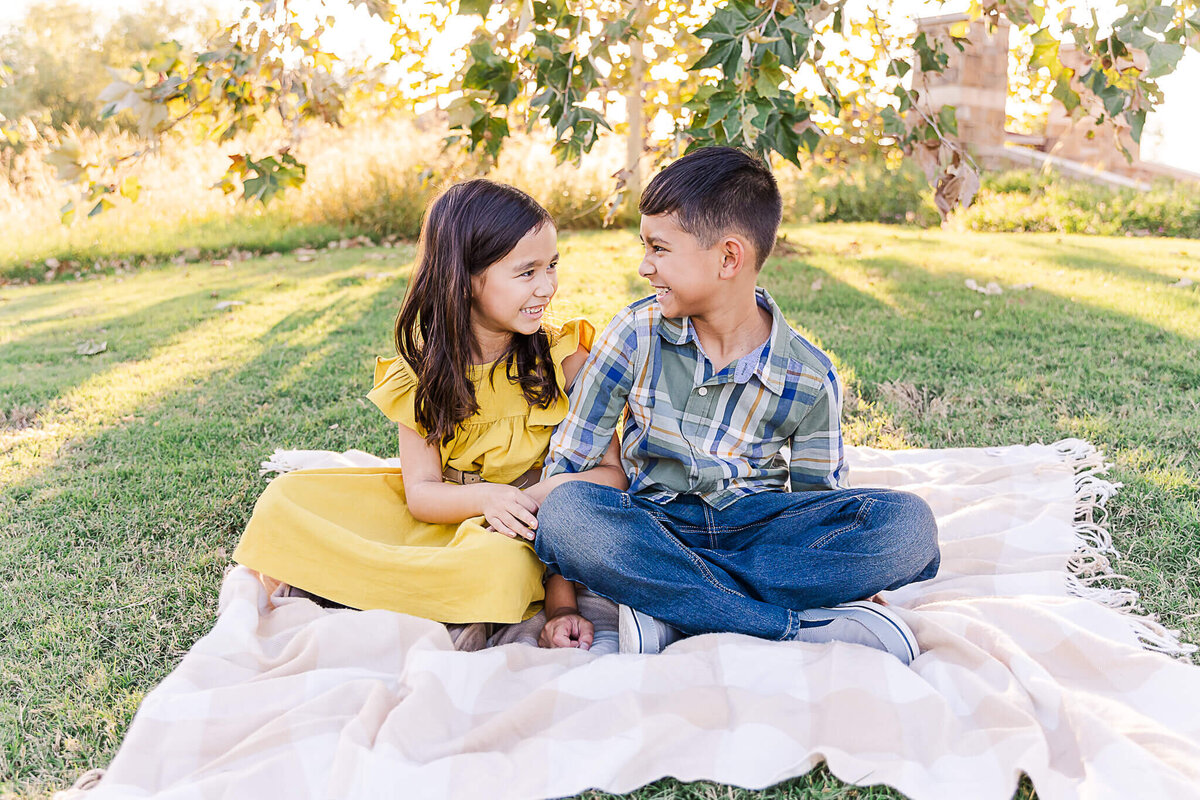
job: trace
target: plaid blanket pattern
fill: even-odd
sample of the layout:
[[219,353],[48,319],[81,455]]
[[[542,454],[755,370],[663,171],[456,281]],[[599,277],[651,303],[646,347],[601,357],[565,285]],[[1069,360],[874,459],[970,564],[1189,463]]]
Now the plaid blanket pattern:
[[[889,784],[916,799],[1008,800],[1022,771],[1042,798],[1200,797],[1200,669],[1177,656],[1194,649],[1135,609],[1136,593],[1095,585],[1110,572],[1111,549],[1099,510],[1117,487],[1103,480],[1101,457],[1084,442],[982,449],[885,451],[849,447],[853,484],[902,488],[923,495],[940,519],[944,564],[939,578],[892,593],[890,599],[918,637],[924,652],[909,669],[882,653],[848,644],[771,643],[728,633],[682,640],[659,656],[603,656],[514,645],[475,653],[455,653],[442,625],[391,612],[326,611],[301,598],[289,598],[241,566],[226,575],[216,625],[144,701],[106,773],[93,773],[58,798],[193,798],[232,797],[345,798],[545,798],[572,795],[592,786],[620,794],[667,775],[761,788],[827,763],[833,774],[853,784]],[[265,469],[382,463],[364,453],[279,452]]]

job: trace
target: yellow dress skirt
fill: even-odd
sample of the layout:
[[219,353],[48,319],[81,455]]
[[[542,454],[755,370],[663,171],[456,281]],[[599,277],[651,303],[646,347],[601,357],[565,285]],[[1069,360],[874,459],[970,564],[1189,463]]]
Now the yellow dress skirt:
[[[357,609],[389,609],[448,623],[488,622],[515,623],[536,614],[543,599],[543,566],[528,543],[485,530],[482,516],[456,524],[423,523],[409,513],[399,468],[333,468],[304,470],[283,474],[271,482],[260,498],[234,555],[239,563],[298,588]],[[517,384],[508,379],[504,366],[478,365],[473,376],[480,410],[441,451],[443,466],[481,474],[486,482],[509,483],[542,463],[553,429],[566,416],[567,404],[561,363],[581,346],[590,349],[594,330],[585,320],[574,320],[548,332],[560,388],[559,398],[548,408],[530,407]],[[367,396],[393,421],[419,431],[414,412],[416,375],[403,358],[377,359],[374,386]]]

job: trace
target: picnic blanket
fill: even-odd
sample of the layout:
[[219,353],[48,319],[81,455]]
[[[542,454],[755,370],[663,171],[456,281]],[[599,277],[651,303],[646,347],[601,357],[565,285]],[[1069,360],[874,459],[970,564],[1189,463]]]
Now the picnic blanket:
[[[1090,444],[1072,439],[1048,446],[892,451],[850,447],[852,484],[913,490],[930,502],[941,527],[943,563],[937,579],[890,593],[892,605],[915,632],[924,653],[908,668],[887,654],[858,646],[768,642],[730,633],[685,639],[658,656],[608,655],[514,645],[472,653],[455,652],[443,625],[386,611],[324,610],[305,599],[285,597],[241,566],[225,577],[216,624],[142,704],[107,772],[91,774],[61,798],[485,798],[565,797],[593,787],[621,794],[665,776],[761,788],[806,772],[823,761],[837,778],[856,784],[888,784],[915,798],[1009,799],[1025,772],[1041,798],[1200,798],[1200,668],[1175,657],[1194,650],[1137,608],[1136,592],[1111,585],[1113,550],[1101,509],[1118,486],[1101,478],[1108,466]],[[278,451],[266,469],[389,463],[360,452]]]

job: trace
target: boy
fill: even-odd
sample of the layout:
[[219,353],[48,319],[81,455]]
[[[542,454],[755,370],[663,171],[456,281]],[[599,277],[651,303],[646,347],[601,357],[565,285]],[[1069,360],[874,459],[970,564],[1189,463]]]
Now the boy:
[[[891,652],[908,664],[917,654],[916,641],[902,621],[879,603],[853,602],[936,574],[939,561],[935,522],[927,504],[912,494],[880,489],[847,489],[840,424],[841,394],[836,374],[827,356],[792,329],[768,293],[754,283],[773,245],[783,206],[775,180],[765,163],[737,149],[711,146],[686,155],[655,176],[639,200],[645,256],[639,270],[656,292],[618,313],[599,338],[576,383],[567,417],[552,438],[544,474],[549,492],[539,510],[535,549],[552,570],[622,604],[622,651],[657,652],[679,634],[730,631],[778,640],[855,642]],[[588,470],[598,465],[627,407],[620,448],[629,491],[578,481],[556,485],[552,475]]]

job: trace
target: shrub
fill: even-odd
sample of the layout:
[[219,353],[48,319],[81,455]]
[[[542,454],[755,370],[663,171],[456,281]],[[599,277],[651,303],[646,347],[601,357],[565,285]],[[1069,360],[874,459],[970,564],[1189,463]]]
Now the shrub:
[[881,153],[844,164],[832,164],[816,161],[803,170],[789,168],[779,171],[785,197],[785,218],[795,221],[823,222],[828,221],[860,222],[911,223],[927,226],[938,224],[939,218],[932,201],[932,192],[919,168],[908,161],[894,167],[889,164]]
[[1200,198],[1195,185],[1182,182],[1160,181],[1144,192],[1133,189],[1107,187],[1065,178],[1053,172],[1020,170],[986,176],[980,194],[971,208],[956,213],[955,223],[963,227],[983,231],[1033,231],[1114,235],[1155,235],[1200,238]]

